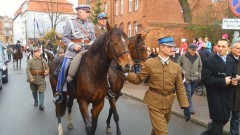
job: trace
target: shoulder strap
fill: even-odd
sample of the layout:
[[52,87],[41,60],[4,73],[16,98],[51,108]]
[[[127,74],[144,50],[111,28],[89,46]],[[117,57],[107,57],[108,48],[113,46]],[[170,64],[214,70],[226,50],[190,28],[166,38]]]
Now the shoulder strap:
[[75,18],[75,21],[79,28],[83,31],[86,36],[90,39],[90,36],[89,35],[83,28]]

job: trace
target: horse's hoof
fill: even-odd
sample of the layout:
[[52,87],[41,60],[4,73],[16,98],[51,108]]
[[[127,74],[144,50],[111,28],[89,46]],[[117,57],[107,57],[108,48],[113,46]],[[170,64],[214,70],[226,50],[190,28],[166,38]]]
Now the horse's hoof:
[[74,129],[73,124],[68,124],[68,128],[71,129],[73,129],[73,127]]
[[106,128],[106,132],[107,134],[111,134],[112,133],[111,128]]

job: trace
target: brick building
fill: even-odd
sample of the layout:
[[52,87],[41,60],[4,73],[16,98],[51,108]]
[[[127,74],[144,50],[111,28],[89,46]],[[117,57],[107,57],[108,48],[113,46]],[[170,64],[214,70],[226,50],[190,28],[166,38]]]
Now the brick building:
[[12,44],[13,42],[13,35],[12,30],[13,20],[7,16],[0,16],[0,42],[2,42],[8,44]]
[[[182,37],[187,38],[189,43],[192,42],[194,35],[192,32],[187,30],[186,28],[189,24],[184,23],[182,9],[178,0],[110,0],[112,1],[106,0],[101,0],[102,4],[102,8],[109,17],[109,21],[111,25],[119,26],[123,28],[125,33],[129,36],[134,36],[138,29],[139,24],[143,25],[143,29],[149,28],[151,30],[148,35],[146,39],[146,44],[151,47],[155,47],[157,44],[157,40],[158,38],[166,35],[170,35],[174,37],[177,44],[179,44]],[[199,19],[199,16],[203,16],[203,14],[210,15],[205,13],[213,4],[213,3],[218,2],[217,0],[213,1],[209,0],[188,0],[193,18],[193,23],[199,23],[204,20]],[[90,3],[92,8],[97,0],[78,0],[79,4],[86,3]]]

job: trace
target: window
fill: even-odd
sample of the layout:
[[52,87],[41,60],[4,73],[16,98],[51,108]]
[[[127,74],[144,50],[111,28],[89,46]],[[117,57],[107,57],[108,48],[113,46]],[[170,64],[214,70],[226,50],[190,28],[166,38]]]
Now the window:
[[124,9],[123,11],[124,7],[124,0],[121,0],[121,11],[120,11],[122,15],[123,13]]
[[106,15],[107,11],[107,2],[105,2],[104,5],[104,12]]
[[115,9],[116,7],[116,15],[118,15],[118,0],[114,1],[116,2]]
[[7,27],[10,27],[10,24],[7,22],[5,22],[4,25],[5,29]]
[[131,37],[131,33],[132,29],[131,27],[131,23],[128,23],[128,37]]
[[134,22],[134,35],[136,35],[138,31],[138,23],[136,22]]
[[135,10],[138,10],[138,6],[139,2],[138,0],[135,0]]
[[129,12],[133,11],[132,10],[132,0],[129,0]]
[[212,3],[215,3],[221,1],[219,0],[212,0]]

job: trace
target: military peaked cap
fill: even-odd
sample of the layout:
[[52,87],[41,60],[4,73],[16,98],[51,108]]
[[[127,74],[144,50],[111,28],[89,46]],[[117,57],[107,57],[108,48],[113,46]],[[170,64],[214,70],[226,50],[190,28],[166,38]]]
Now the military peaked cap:
[[158,44],[161,45],[161,44],[164,45],[168,46],[175,47],[176,45],[174,42],[173,38],[168,36],[164,37],[158,39]]
[[90,12],[90,5],[82,4],[80,5],[75,8],[77,11],[80,10],[84,10],[88,12]]

